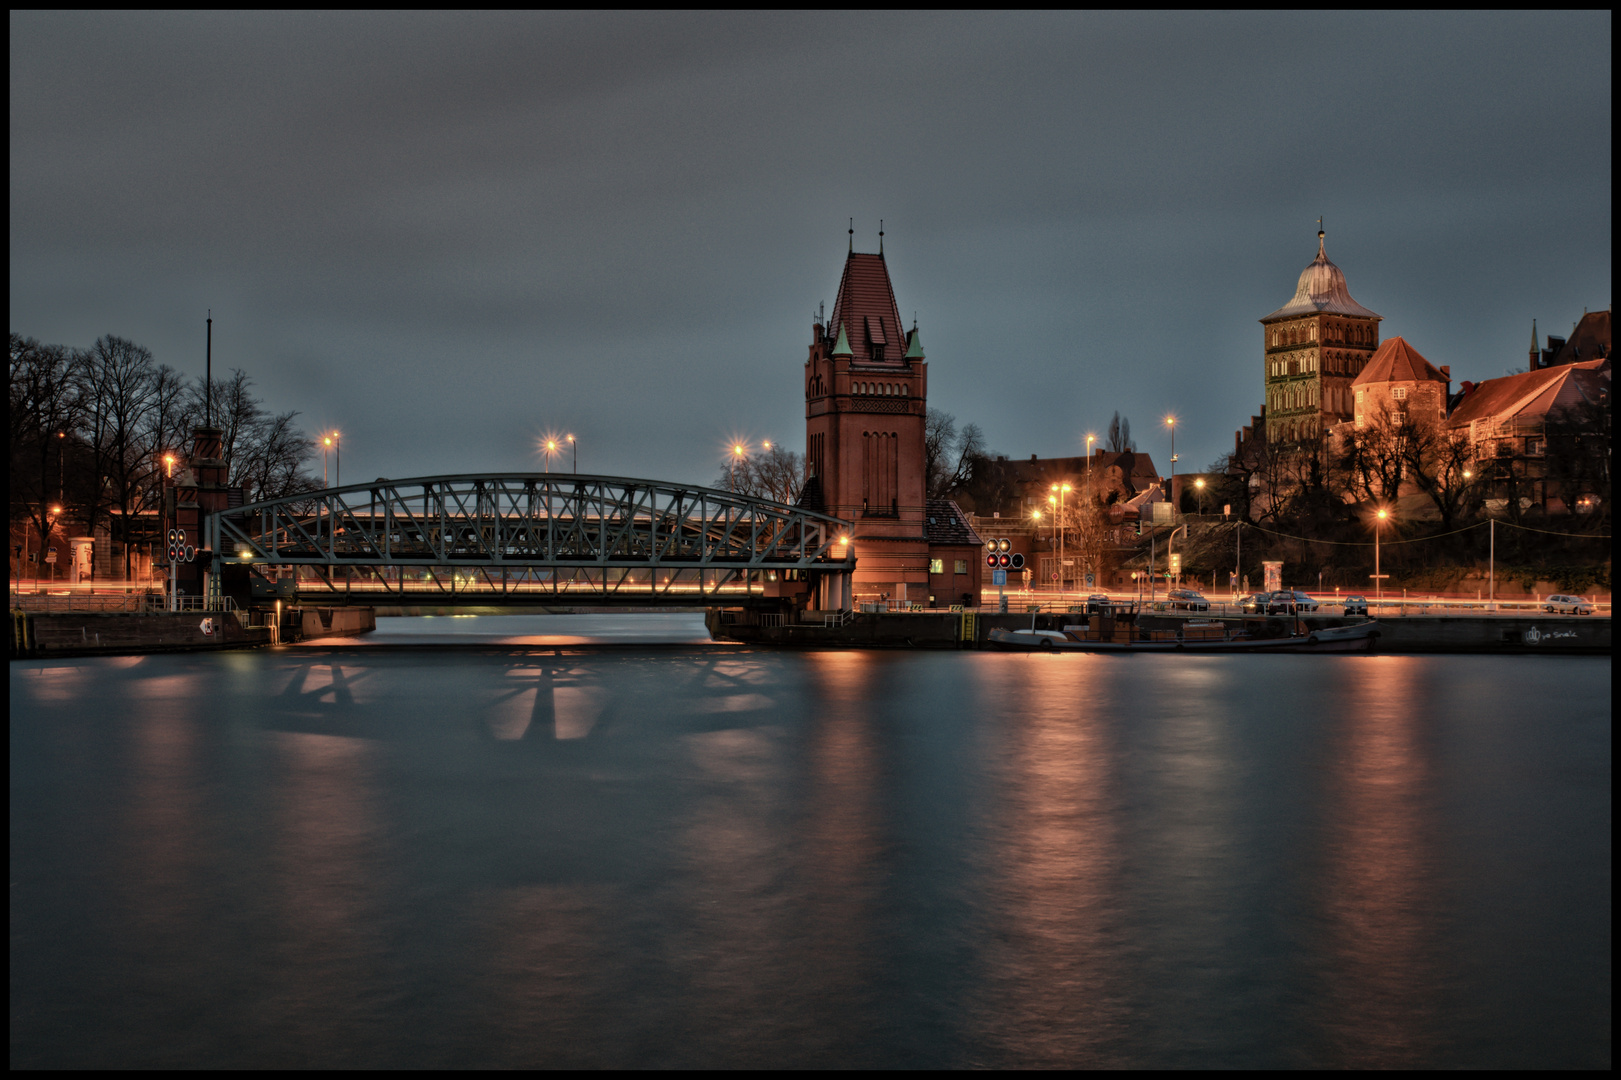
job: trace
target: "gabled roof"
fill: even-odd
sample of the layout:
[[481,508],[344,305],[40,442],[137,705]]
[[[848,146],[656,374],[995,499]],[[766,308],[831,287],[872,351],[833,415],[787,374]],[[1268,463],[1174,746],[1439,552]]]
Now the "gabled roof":
[[984,542],[968,523],[968,518],[953,499],[926,499],[926,536],[931,545],[979,545]]
[[1548,366],[1601,359],[1610,355],[1612,326],[1612,315],[1610,309],[1602,311],[1585,313],[1565,342],[1548,361]]
[[1352,385],[1409,381],[1431,381],[1447,384],[1448,378],[1432,365],[1399,335],[1382,341],[1362,371],[1353,381]]
[[1544,368],[1479,383],[1457,406],[1447,421],[1449,427],[1464,427],[1477,420],[1499,423],[1516,419],[1531,421],[1545,418],[1549,413],[1587,401],[1596,402],[1607,392],[1610,379],[1610,360],[1604,359]]
[[872,344],[881,343],[887,345],[886,360],[900,360],[902,353],[899,344],[906,340],[884,258],[877,254],[851,252],[847,257],[829,325],[847,329],[854,360],[858,363],[872,360]]
[[1359,304],[1350,296],[1343,272],[1327,258],[1324,248],[1324,234],[1320,231],[1318,256],[1301,274],[1294,297],[1288,304],[1261,319],[1263,323],[1284,318],[1322,312],[1377,319],[1382,317]]

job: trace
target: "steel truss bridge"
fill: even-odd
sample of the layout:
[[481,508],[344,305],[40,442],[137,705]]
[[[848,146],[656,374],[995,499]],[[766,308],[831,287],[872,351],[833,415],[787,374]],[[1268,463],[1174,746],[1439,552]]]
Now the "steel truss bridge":
[[775,606],[793,592],[825,593],[830,576],[844,588],[829,595],[846,598],[855,560],[845,521],[791,506],[706,488],[619,477],[515,473],[424,477],[331,488],[210,513],[204,526],[216,582],[223,562],[250,563],[268,578],[294,581],[299,603],[718,606]]

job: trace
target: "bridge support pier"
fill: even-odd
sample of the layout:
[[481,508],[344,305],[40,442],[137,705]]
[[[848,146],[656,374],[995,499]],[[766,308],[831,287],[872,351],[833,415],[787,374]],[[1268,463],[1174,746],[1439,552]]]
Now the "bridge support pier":
[[818,575],[816,594],[817,608],[824,611],[842,611],[850,609],[852,605],[852,574],[848,572],[829,572]]

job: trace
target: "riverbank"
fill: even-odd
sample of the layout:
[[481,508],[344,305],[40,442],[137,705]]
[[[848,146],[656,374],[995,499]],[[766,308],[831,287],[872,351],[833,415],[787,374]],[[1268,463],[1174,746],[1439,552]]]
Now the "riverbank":
[[[797,623],[775,616],[716,610],[706,615],[706,625],[716,640],[775,646],[835,646],[875,648],[984,649],[991,629],[1056,629],[1086,621],[1084,616],[1062,613],[1004,614],[973,612],[860,612]],[[1578,655],[1608,654],[1611,650],[1611,619],[1607,617],[1515,614],[1380,616],[1381,635],[1374,651],[1385,653],[1449,653],[1472,654],[1547,653]],[[1172,630],[1187,620],[1183,615],[1143,614],[1138,623],[1145,629]],[[1305,615],[1298,621],[1311,630],[1365,622],[1331,615]],[[1201,620],[1243,623],[1246,616],[1200,616]]]

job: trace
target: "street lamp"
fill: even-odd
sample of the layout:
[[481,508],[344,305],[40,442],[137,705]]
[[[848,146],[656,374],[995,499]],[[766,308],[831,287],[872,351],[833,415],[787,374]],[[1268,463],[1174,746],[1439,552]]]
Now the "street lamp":
[[173,470],[176,458],[173,454],[165,454],[163,460],[166,466],[166,474],[169,479],[173,479]]
[[1059,551],[1058,571],[1059,591],[1062,592],[1067,584],[1067,576],[1064,569],[1065,539],[1065,495],[1072,489],[1070,484],[1052,484],[1052,490],[1057,492]]
[[577,441],[575,435],[567,434],[566,438],[571,447],[572,455],[572,471],[577,474]]
[[1377,510],[1376,517],[1376,539],[1375,546],[1376,562],[1374,578],[1376,582],[1376,606],[1382,606],[1382,576],[1380,566],[1380,537],[1382,526],[1388,515],[1387,509],[1382,507]]
[[339,486],[341,486],[341,433],[333,432],[323,437],[323,487],[331,486],[328,482],[328,470],[327,466],[328,450],[333,451],[334,463],[334,472],[337,478]]
[[544,443],[544,452],[546,456],[545,472],[549,473],[550,462],[552,458],[558,451],[558,444],[556,438],[547,438]]
[[[1174,490],[1175,467],[1178,459],[1174,449],[1174,441],[1176,417],[1169,414],[1164,420],[1170,430],[1171,453],[1170,468],[1171,492],[1167,492],[1168,497]],[[1173,514],[1177,513],[1180,509],[1173,504]]]
[[734,443],[732,450],[729,485],[730,489],[735,492],[735,473],[737,462],[745,455],[745,448],[743,444],[739,443]]
[[1205,480],[1201,477],[1195,480],[1195,486],[1198,492],[1201,517],[1204,513],[1204,505],[1203,501],[1205,484]]

